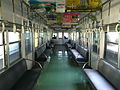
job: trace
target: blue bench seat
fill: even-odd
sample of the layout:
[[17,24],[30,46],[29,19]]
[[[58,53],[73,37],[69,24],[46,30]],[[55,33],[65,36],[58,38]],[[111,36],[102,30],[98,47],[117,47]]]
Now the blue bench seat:
[[30,60],[26,60],[24,59],[18,62],[14,65],[7,69],[7,70],[0,74],[0,90],[32,90],[34,87],[38,77],[39,77],[41,71],[41,67],[42,66],[38,67],[40,64],[37,63],[37,65],[35,63],[35,65],[32,69],[28,70],[27,68],[27,64],[26,61],[35,62],[37,61]]
[[70,50],[72,53],[75,59],[78,63],[80,62],[84,62],[85,60],[85,58],[75,49],[70,49]]
[[100,59],[98,65],[98,69],[97,70],[91,69],[84,69],[84,71],[89,80],[91,84],[95,90],[120,90],[120,84],[119,86],[120,80],[120,70],[116,68],[104,60],[102,59]]
[[91,69],[86,69],[84,70],[87,75],[92,83],[93,84],[93,88],[94,86],[96,90],[115,90],[115,88],[103,77],[100,73],[95,70]]
[[68,43],[66,43],[67,48],[72,48],[72,45]]

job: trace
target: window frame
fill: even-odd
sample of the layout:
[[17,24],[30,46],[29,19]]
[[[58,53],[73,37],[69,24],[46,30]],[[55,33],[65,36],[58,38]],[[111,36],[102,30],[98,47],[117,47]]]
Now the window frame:
[[[93,32],[92,41],[93,43],[92,43],[92,52],[96,53],[96,54],[99,54],[99,51],[100,51],[100,32],[99,31],[95,31]],[[96,49],[96,51],[94,50],[94,47],[96,47],[95,49]],[[94,42],[97,41],[97,43],[95,44]],[[95,37],[94,37],[94,34],[95,34]],[[95,39],[96,39],[96,40]],[[96,44],[97,44],[97,45]]]
[[[64,32],[64,36],[68,39],[69,37],[69,33],[68,32]],[[65,34],[67,34],[67,38],[66,35]]]
[[[58,38],[60,39],[64,38],[63,37],[63,32],[58,32]],[[60,37],[61,35],[62,37]]]
[[5,57],[5,44],[6,46],[5,41],[4,36],[5,38],[4,32],[0,32],[2,35],[2,44],[0,44],[0,46],[3,46],[3,61],[2,59],[3,63],[2,61],[2,68],[1,66],[0,71],[4,70],[7,66],[6,64]]
[[[10,65],[14,63],[22,58],[21,47],[21,32],[19,31],[16,31],[15,34],[17,32],[19,33],[19,40],[18,41],[8,42],[9,44],[9,49],[10,47],[10,45],[17,43],[19,44],[19,58],[17,58],[17,59],[12,61],[11,63],[10,60],[10,54],[9,57],[9,63]],[[8,31],[8,36],[9,34],[9,32],[12,32],[15,33],[13,31]],[[10,53],[10,48],[9,50],[8,55]]]
[[[106,57],[107,49],[107,33],[108,33],[110,32],[105,32],[105,39],[104,43],[105,41],[104,46],[104,55],[105,61],[106,61],[115,67],[118,67],[119,65],[118,61],[119,63],[119,54],[120,50],[119,52],[120,45],[119,47],[120,42],[118,42],[118,53],[116,54],[117,56],[116,62],[113,63],[112,61],[107,59]],[[116,32],[118,33],[118,39],[120,37],[120,33]],[[117,43],[113,43],[116,45],[117,45]],[[113,44],[112,41],[111,43]],[[115,31],[114,30],[114,32],[115,32]],[[110,42],[109,41],[109,43],[110,43]],[[114,52],[113,51],[113,53],[114,53]],[[116,63],[116,64],[115,65],[115,63]]]
[[[33,44],[33,37],[32,39],[33,34],[32,36],[32,31],[26,29],[25,32],[25,55],[26,55],[30,54],[33,50],[33,46],[32,48]],[[29,31],[29,35],[32,40],[29,39],[31,44],[31,48],[32,46],[31,50],[27,51],[26,48],[26,32]]]

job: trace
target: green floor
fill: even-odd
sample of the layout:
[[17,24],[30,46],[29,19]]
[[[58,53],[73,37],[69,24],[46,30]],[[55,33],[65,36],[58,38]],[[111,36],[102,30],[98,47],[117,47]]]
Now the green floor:
[[74,60],[71,59],[71,55],[67,52],[65,47],[63,46],[56,46],[52,55],[51,56],[50,62],[49,63],[44,69],[37,82],[37,84],[35,88],[33,89],[36,90],[91,90],[86,79],[84,74],[82,72],[80,68],[74,61]]

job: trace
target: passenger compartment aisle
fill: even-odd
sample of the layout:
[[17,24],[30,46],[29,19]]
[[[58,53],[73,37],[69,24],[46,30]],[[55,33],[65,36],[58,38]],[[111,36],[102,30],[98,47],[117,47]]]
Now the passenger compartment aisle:
[[78,65],[75,61],[71,59],[71,55],[69,53],[66,49],[65,46],[61,45],[56,45],[58,46],[55,46],[53,53],[51,57],[50,62],[46,68],[45,68],[40,76],[34,89],[35,90],[91,90],[91,89],[89,85],[87,80],[86,80],[85,76],[82,72],[82,71]]

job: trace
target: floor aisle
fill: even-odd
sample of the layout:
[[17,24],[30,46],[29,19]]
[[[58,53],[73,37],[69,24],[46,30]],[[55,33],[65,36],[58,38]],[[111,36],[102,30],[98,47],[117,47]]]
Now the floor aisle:
[[43,71],[39,78],[36,86],[34,90],[91,90],[84,75],[81,71],[79,66],[74,62],[75,61],[71,59],[71,56],[64,46],[55,46],[55,48],[52,55],[51,56],[50,62],[47,66]]

